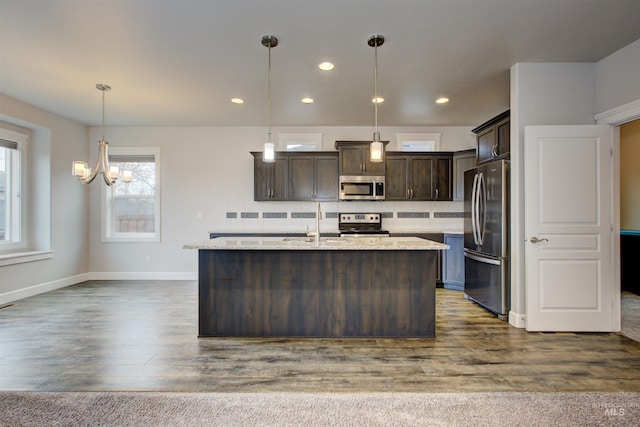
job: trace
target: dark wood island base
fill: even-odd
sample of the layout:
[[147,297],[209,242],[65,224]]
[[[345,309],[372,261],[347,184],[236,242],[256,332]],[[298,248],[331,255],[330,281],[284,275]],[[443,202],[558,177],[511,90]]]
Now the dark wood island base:
[[199,249],[199,337],[435,337],[435,308],[436,264],[437,250],[221,250]]

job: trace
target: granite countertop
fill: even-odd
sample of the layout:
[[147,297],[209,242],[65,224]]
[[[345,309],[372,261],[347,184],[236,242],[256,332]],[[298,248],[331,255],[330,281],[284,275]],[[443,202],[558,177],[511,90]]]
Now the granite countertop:
[[449,249],[449,245],[415,237],[322,237],[317,245],[313,238],[303,237],[272,237],[249,236],[245,237],[222,237],[183,245],[183,249],[214,250],[445,250]]
[[[306,233],[300,230],[290,231],[286,230],[282,231],[221,231],[209,231],[208,234],[218,237],[237,237],[256,236],[271,237],[304,236]],[[456,228],[437,228],[439,229],[419,230],[388,230],[391,235],[397,234],[410,235],[437,233],[446,234],[464,234],[463,230]],[[322,230],[322,235],[326,235],[330,237],[340,236],[339,230]]]

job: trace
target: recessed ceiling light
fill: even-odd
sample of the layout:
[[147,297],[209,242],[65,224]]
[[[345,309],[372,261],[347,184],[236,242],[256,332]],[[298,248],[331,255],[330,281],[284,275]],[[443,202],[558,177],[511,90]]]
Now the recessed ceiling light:
[[449,102],[449,98],[445,97],[441,97],[436,100],[436,103],[440,104],[444,104]]
[[243,104],[244,102],[244,100],[240,98],[232,98],[231,101],[232,103],[239,104]]
[[321,70],[325,71],[329,71],[333,69],[334,69],[334,64],[330,62],[323,62],[318,65],[318,66]]
[[315,101],[311,98],[309,97],[305,97],[301,99],[301,102],[306,104],[310,104],[314,102]]
[[374,98],[373,97],[372,102],[377,103],[382,103],[384,102],[384,98],[380,97],[376,97],[378,98]]

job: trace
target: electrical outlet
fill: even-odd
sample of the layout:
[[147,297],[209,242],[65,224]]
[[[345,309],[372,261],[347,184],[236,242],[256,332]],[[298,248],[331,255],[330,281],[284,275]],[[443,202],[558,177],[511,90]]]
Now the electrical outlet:
[[150,255],[147,255],[145,259],[146,264],[147,263],[150,263],[151,258]]

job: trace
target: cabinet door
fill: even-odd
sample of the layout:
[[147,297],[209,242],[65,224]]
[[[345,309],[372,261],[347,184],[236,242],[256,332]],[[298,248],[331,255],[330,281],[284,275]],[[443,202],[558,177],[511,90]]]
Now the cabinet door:
[[508,157],[510,153],[510,118],[508,118],[496,124],[496,131],[497,139],[496,143],[497,147],[496,150],[496,154],[501,158]]
[[289,183],[288,200],[299,200],[301,201],[314,200],[315,193],[314,188],[314,156],[291,156],[289,159],[289,169],[288,173],[289,179]]
[[339,194],[338,169],[338,156],[335,155],[331,156],[318,156],[315,161],[315,200],[330,201],[338,200]]
[[385,188],[385,200],[407,200],[409,197],[409,185],[408,180],[409,176],[408,171],[408,158],[404,156],[387,156],[386,159]]
[[433,200],[448,201],[452,200],[452,156],[438,156],[433,159],[434,164],[433,183]]
[[464,172],[469,169],[473,168],[476,164],[476,155],[475,150],[470,152],[458,155],[454,155],[453,160],[454,164],[453,165],[454,172],[453,173],[454,178],[453,187],[453,201],[464,201]]
[[370,162],[370,144],[365,144],[362,148],[362,152],[363,156],[362,159],[364,167],[363,174],[370,176],[380,176],[385,175],[385,162]]
[[410,161],[411,169],[410,196],[411,200],[432,200],[433,196],[433,163],[431,157],[423,156],[411,157]]
[[464,239],[463,235],[448,234],[444,236],[444,243],[450,246],[450,249],[443,251],[443,279],[444,287],[446,288],[458,290],[464,290],[465,273],[464,254]]
[[275,163],[268,164],[271,170],[271,196],[269,200],[287,200],[288,194],[287,190],[288,182],[288,157],[276,157]]
[[477,161],[478,163],[491,160],[494,156],[493,151],[495,148],[497,140],[495,126],[491,126],[478,134],[477,137]]
[[276,154],[276,159],[274,163],[266,163],[262,161],[262,154],[258,153],[254,155],[254,200],[258,201],[277,200],[287,200],[287,186],[288,164],[288,157]]
[[357,145],[353,146],[345,146],[340,148],[340,175],[359,175],[363,174],[364,166],[362,161],[363,157],[363,146]]

